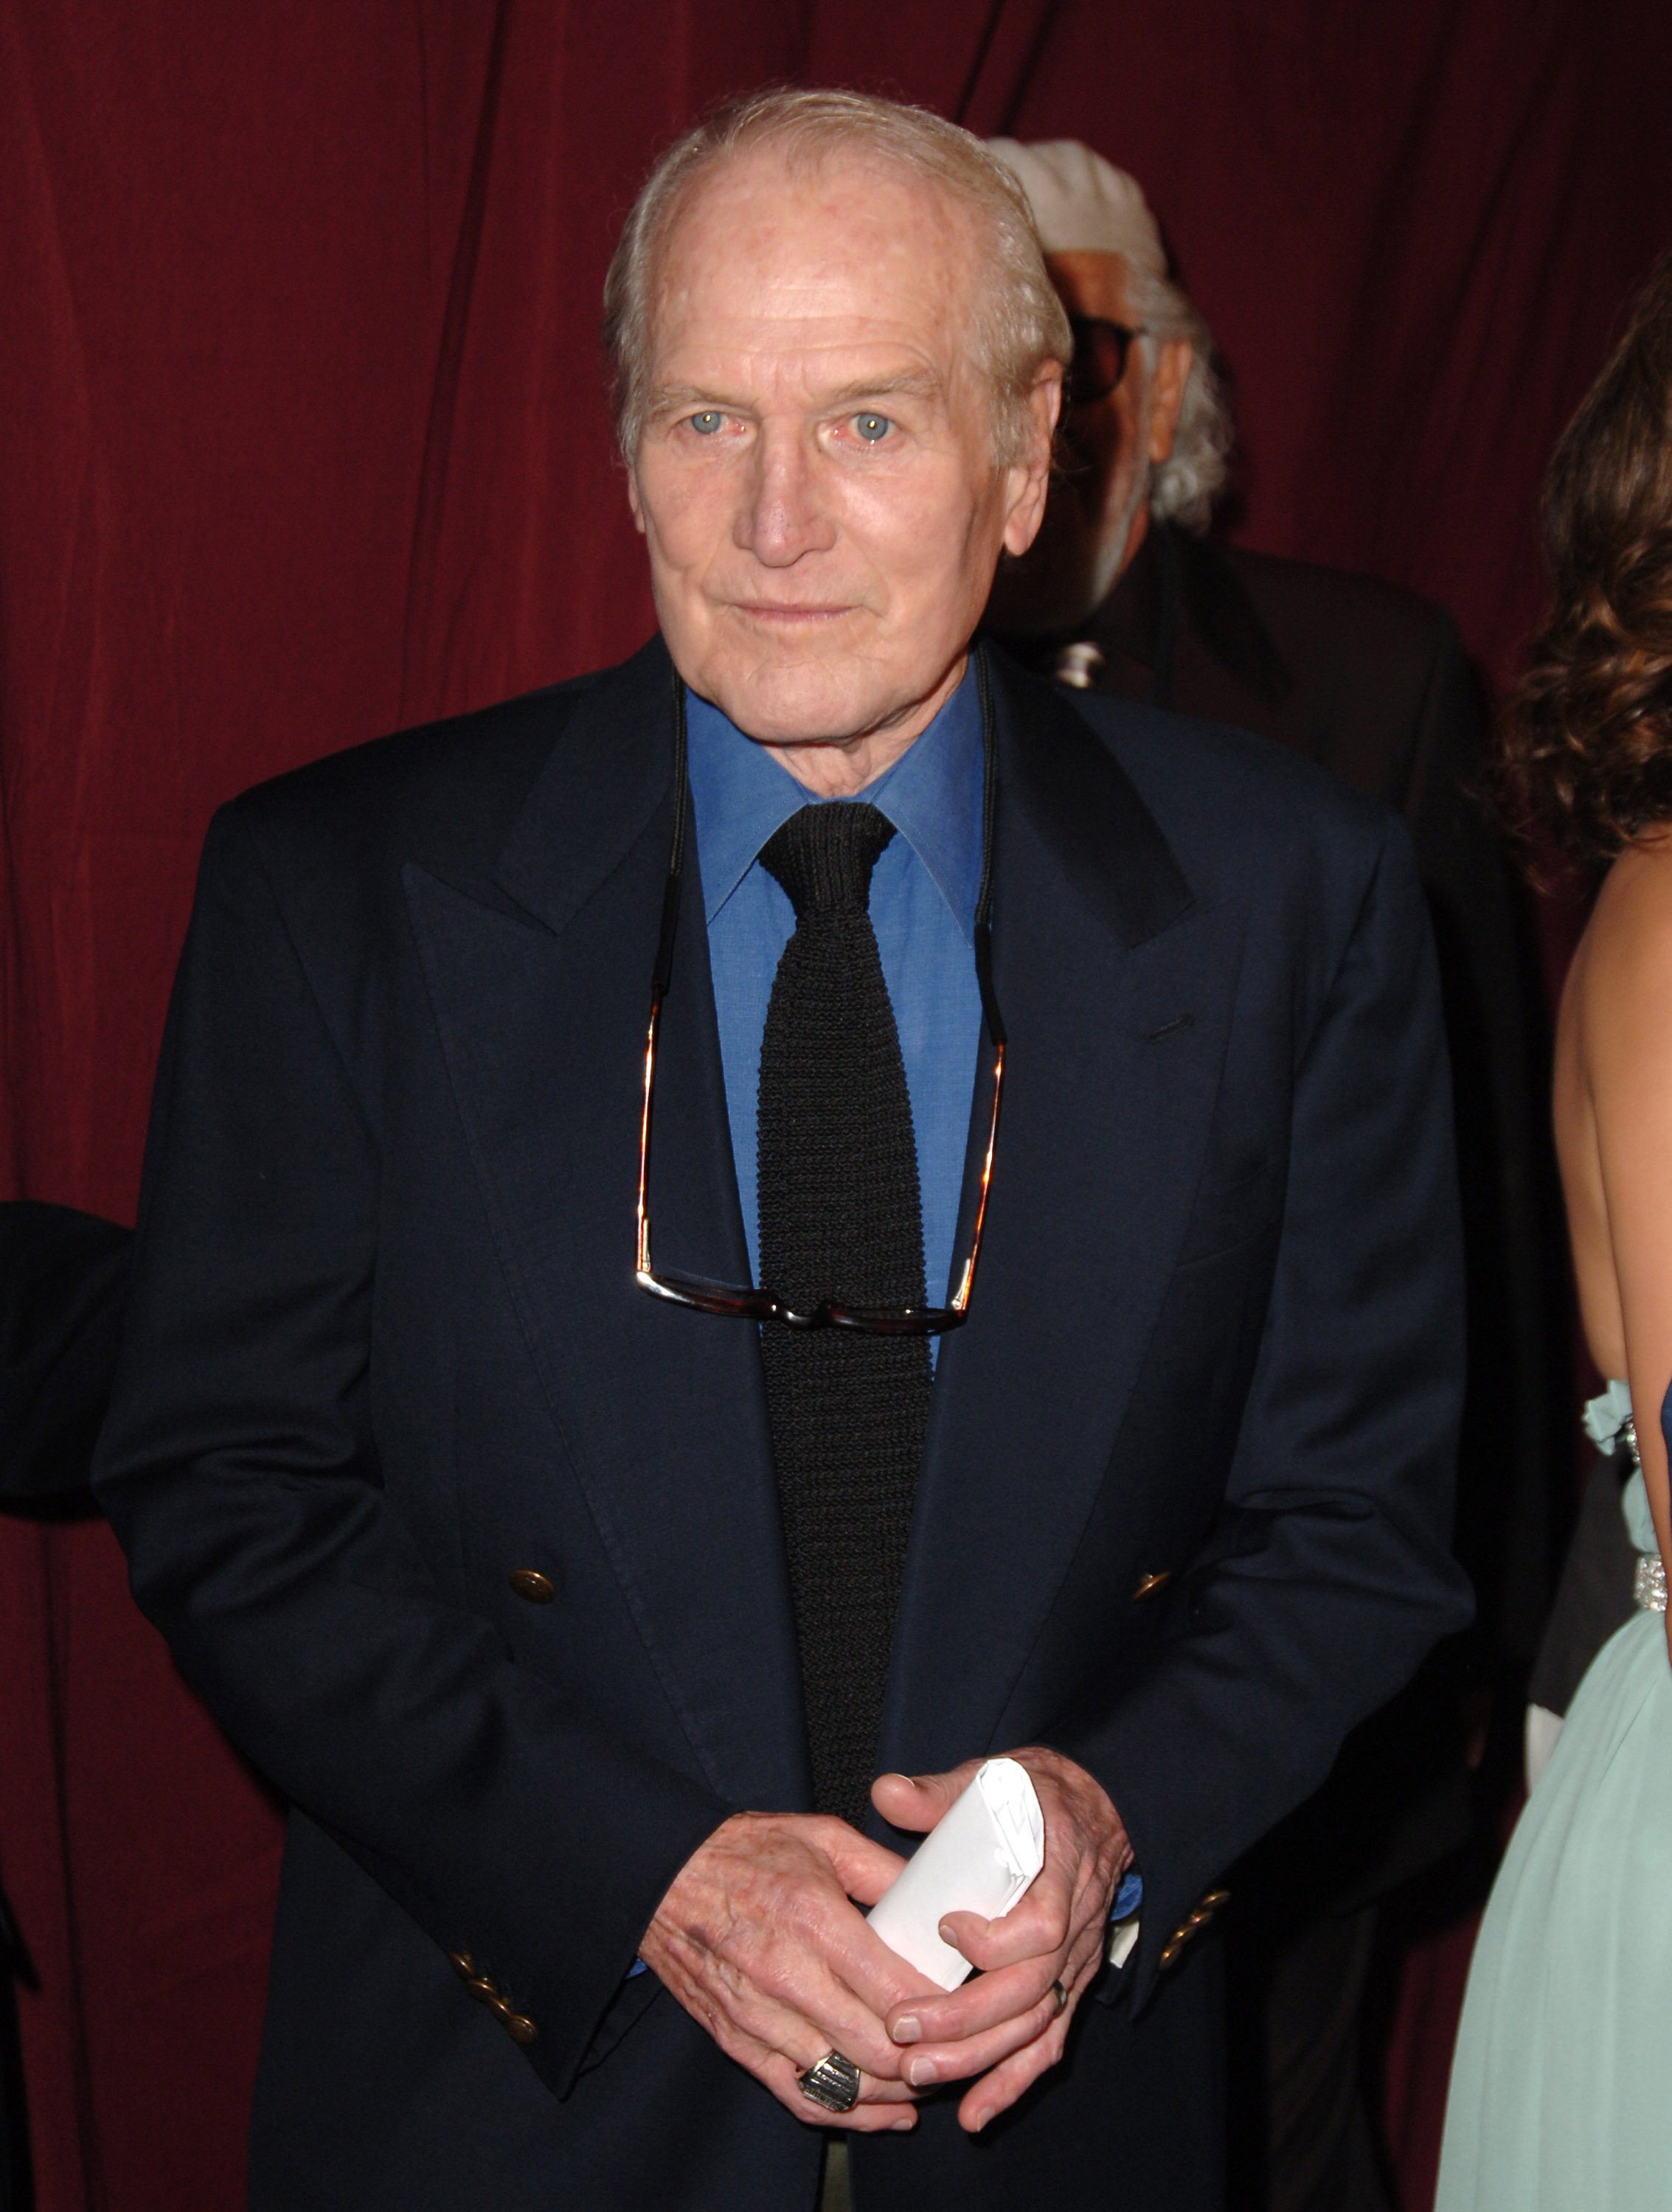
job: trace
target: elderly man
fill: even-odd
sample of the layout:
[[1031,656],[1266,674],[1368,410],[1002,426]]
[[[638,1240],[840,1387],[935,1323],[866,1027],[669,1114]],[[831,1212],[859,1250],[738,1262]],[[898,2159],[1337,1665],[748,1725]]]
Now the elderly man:
[[[1371,580],[1214,543],[1203,534],[1224,481],[1231,431],[1205,319],[1171,278],[1158,229],[1137,183],[1083,144],[990,143],[1024,187],[1076,338],[1063,423],[1064,460],[1043,527],[1024,559],[1000,566],[991,613],[1024,657],[1070,687],[1142,700],[1254,730],[1317,761],[1401,813],[1410,828],[1437,929],[1454,1076],[1468,1255],[1470,1368],[1463,1436],[1458,1545],[1482,1598],[1478,1635],[1351,1748],[1331,1788],[1252,1869],[1240,1869],[1233,1960],[1265,2016],[1269,2084],[1243,2132],[1265,2185],[1240,2172],[1241,2197],[1281,2212],[1370,2212],[1388,2203],[1360,2096],[1357,2017],[1375,1926],[1371,1901],[1464,1839],[1471,1815],[1468,1708],[1495,1674],[1513,1677],[1530,1657],[1548,1586],[1550,1503],[1569,1448],[1547,1404],[1565,1340],[1544,1286],[1543,1254],[1556,1234],[1531,1012],[1536,998],[1499,846],[1476,799],[1480,714],[1454,624],[1440,607]],[[1246,2078],[1259,2045],[1250,2034],[1237,2040]]]
[[[1087,713],[970,647],[1000,551],[1024,551],[1042,514],[1067,334],[1020,194],[975,141],[935,118],[847,94],[787,92],[733,107],[672,149],[630,214],[607,288],[619,423],[661,632],[625,667],[328,761],[244,797],[212,829],[163,1058],[125,1362],[98,1479],[144,1604],[211,1708],[293,1805],[253,2129],[254,2207],[811,2209],[836,2141],[860,2208],[1018,2207],[1119,2188],[1132,2212],[1206,2212],[1219,2200],[1215,1878],[1323,1776],[1341,1738],[1467,1610],[1444,1540],[1457,1383],[1457,1251],[1438,994],[1407,841],[1382,810],[1254,739],[1202,731],[1217,774],[1183,776],[1170,718],[1094,701]],[[1044,1871],[1006,1917],[943,1923],[979,1977],[945,1994],[886,1948],[863,1917],[986,1755],[1007,1750],[1030,1771],[1044,1817]],[[1142,1883],[1135,1948],[1106,1964],[1110,1919]]]

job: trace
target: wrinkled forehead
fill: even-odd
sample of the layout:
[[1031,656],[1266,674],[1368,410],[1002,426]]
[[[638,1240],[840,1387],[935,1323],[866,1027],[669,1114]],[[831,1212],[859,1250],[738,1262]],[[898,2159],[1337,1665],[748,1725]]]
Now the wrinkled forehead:
[[959,348],[970,325],[980,268],[982,223],[979,214],[936,180],[923,179],[883,154],[836,144],[792,149],[769,145],[741,149],[694,179],[659,240],[649,293],[651,348],[700,324],[709,337],[769,321],[838,326],[845,317],[909,321]]

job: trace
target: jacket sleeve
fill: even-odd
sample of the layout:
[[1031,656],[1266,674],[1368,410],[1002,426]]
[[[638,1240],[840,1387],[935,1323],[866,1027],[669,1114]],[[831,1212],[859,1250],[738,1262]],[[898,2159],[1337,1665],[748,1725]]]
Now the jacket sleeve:
[[121,1332],[131,1232],[113,1223],[58,1206],[19,1200],[0,1205],[0,1498],[9,1503],[72,1498],[86,1490],[94,1447],[108,1406]]
[[1141,1941],[1122,1984],[1143,2002],[1168,1939],[1231,1862],[1322,1783],[1347,1731],[1402,1686],[1435,1638],[1469,1619],[1467,1584],[1447,1548],[1464,1350],[1460,1243],[1446,1062],[1429,932],[1407,836],[1392,820],[1319,1014],[1300,1045],[1294,1090],[1288,1187],[1266,1322],[1215,1535],[1184,1578],[1149,1666],[1110,1707],[1075,1717],[1046,1738],[1100,1778],[1125,1819],[1146,1885]]
[[465,1954],[499,1988],[506,2021],[554,2091],[570,2087],[668,1881],[733,1807],[612,1737],[551,1681],[514,1663],[491,1624],[447,1598],[380,1480],[370,1419],[369,1337],[377,1285],[380,1161],[374,1127],[325,1022],[240,808],[212,827],[165,1037],[147,1155],[128,1331],[113,1404],[95,1467],[95,1490],[127,1552],[135,1597],[167,1637],[183,1673],[235,1742],[286,1796],[323,1826],[447,1953]]

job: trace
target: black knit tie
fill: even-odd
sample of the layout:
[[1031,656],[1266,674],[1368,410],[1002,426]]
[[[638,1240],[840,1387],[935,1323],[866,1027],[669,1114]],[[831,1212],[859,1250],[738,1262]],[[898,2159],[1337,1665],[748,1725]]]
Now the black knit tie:
[[[777,969],[763,1036],[758,1103],[758,1216],[762,1285],[801,1311],[828,1298],[854,1306],[921,1305],[925,1295],[921,1202],[913,1127],[898,1036],[867,907],[872,869],[895,832],[871,805],[832,803],[803,807],[766,844],[760,859],[791,898],[798,919]],[[895,1613],[928,1417],[931,1370],[927,1339],[769,1324],[762,1334],[766,1395],[793,1601],[817,1808],[860,1822],[867,1808]]]

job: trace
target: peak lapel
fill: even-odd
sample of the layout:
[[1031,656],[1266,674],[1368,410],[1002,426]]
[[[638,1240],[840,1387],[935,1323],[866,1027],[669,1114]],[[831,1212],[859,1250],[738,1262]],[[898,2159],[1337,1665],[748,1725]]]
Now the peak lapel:
[[1142,1479],[1114,1457],[1123,1412],[1186,1225],[1215,1097],[1240,952],[1240,916],[1199,908],[1170,848],[1127,776],[1089,726],[1046,686],[1002,671],[994,687],[1000,763],[994,853],[994,979],[1008,1034],[1006,1089],[984,1246],[967,1326],[944,1341],[919,1502],[902,1596],[883,1748],[886,1764],[928,1771],[992,1747],[1011,1690],[1043,1623],[1102,1484]]
[[[530,792],[483,897],[410,866],[406,890],[435,1015],[502,1262],[563,1450],[701,1771],[720,1795],[738,1803],[800,1804],[807,1788],[787,1591],[754,1332],[743,1326],[660,1305],[633,1283],[633,1202],[644,1028],[671,828],[671,669],[660,646],[571,699],[548,761]],[[747,1279],[696,868],[686,867],[673,984],[664,1008],[652,1194],[660,1263],[703,1275]]]

